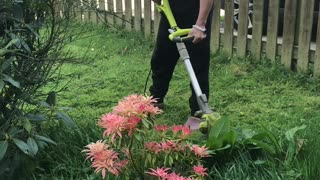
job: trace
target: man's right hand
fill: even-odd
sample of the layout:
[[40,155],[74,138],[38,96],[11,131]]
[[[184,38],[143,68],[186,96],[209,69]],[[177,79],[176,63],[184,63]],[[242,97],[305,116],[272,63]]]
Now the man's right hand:
[[161,0],[152,0],[153,2],[159,5],[161,4]]

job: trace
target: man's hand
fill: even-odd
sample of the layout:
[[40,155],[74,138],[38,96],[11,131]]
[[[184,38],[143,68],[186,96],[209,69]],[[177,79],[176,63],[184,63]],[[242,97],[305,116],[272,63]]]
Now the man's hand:
[[153,2],[159,5],[161,4],[161,0],[152,0]]
[[206,33],[198,29],[193,27],[191,32],[190,32],[188,36],[194,36],[194,38],[192,42],[195,44],[200,42],[201,41],[206,38]]

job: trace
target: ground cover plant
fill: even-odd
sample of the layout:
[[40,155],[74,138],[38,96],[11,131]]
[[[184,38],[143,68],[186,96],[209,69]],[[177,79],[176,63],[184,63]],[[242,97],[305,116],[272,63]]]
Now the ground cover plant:
[[[222,52],[212,55],[210,78],[211,85],[210,96],[210,104],[216,108],[222,117],[230,117],[230,126],[236,129],[250,129],[260,133],[265,128],[275,136],[281,147],[287,152],[292,146],[293,156],[290,161],[285,161],[286,156],[275,156],[246,149],[237,148],[231,152],[226,151],[213,157],[216,158],[207,163],[209,179],[313,179],[319,176],[317,171],[320,167],[317,163],[320,158],[320,153],[316,150],[320,145],[319,140],[319,126],[320,114],[318,110],[320,106],[320,82],[306,76],[286,72],[280,65],[272,66],[264,58],[258,63],[250,58],[243,60],[235,58],[229,59]],[[97,179],[101,178],[100,174],[95,174],[88,161],[84,161],[85,155],[81,152],[85,146],[102,138],[103,130],[97,126],[97,121],[102,115],[112,111],[112,109],[122,98],[134,93],[144,95],[146,82],[149,71],[149,62],[154,44],[153,39],[144,39],[141,34],[110,30],[95,26],[90,33],[86,34],[83,38],[67,47],[82,59],[76,62],[65,64],[60,72],[61,78],[58,86],[55,80],[43,89],[44,94],[57,89],[62,90],[57,93],[57,106],[70,107],[68,114],[76,123],[78,128],[69,128],[62,126],[52,126],[45,131],[56,143],[56,146],[47,148],[45,152],[41,152],[37,170],[30,179]],[[157,124],[183,124],[189,115],[188,104],[188,98],[190,94],[188,76],[184,68],[183,64],[179,64],[175,71],[165,103],[165,113],[156,116],[154,120]],[[294,134],[293,145],[286,139]]]

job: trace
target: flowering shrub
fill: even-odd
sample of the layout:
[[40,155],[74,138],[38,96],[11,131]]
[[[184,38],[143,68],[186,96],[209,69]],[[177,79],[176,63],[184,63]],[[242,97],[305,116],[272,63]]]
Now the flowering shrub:
[[169,180],[202,179],[207,175],[207,169],[202,166],[202,158],[210,156],[210,152],[207,147],[193,144],[188,138],[192,132],[188,127],[181,125],[175,125],[171,126],[154,124],[153,116],[163,112],[152,104],[157,101],[151,97],[147,97],[140,95],[133,94],[121,100],[112,112],[104,115],[98,121],[98,125],[104,129],[103,136],[104,139],[87,145],[85,150],[83,150],[95,171],[101,174],[104,179],[108,175],[121,176],[129,178],[132,177],[143,179],[149,179],[153,177],[159,179]]

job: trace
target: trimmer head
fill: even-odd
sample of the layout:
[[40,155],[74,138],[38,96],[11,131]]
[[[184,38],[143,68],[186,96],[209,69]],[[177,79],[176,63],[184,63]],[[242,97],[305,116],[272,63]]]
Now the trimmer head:
[[192,131],[200,129],[199,128],[199,126],[202,121],[200,118],[194,117],[189,117],[185,124],[185,125],[189,127]]

